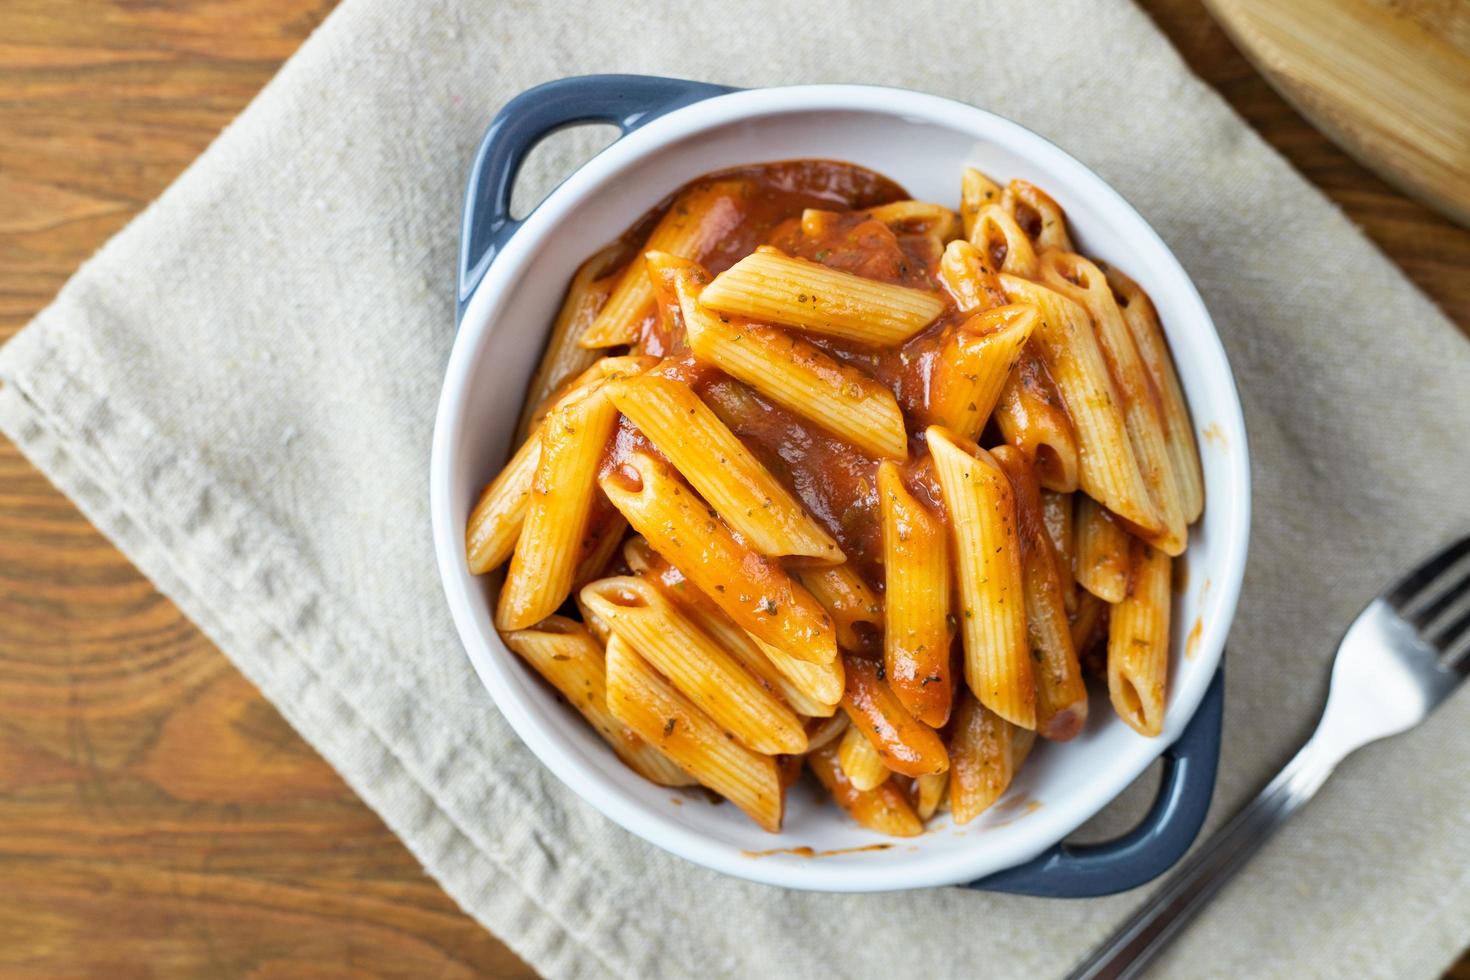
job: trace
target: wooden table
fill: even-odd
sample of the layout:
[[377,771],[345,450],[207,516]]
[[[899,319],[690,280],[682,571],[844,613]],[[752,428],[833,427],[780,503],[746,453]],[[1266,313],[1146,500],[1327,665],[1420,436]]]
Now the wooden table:
[[[10,977],[190,975],[331,976],[367,974],[535,976],[513,954],[454,906],[385,827],[214,648],[12,446],[0,439],[0,882],[0,974]],[[252,96],[333,6],[326,0],[0,0],[0,342],[11,336],[43,306],[82,260],[161,191]],[[1305,174],[1333,198],[1462,327],[1470,328],[1470,235],[1386,187],[1310,128],[1247,65],[1194,0],[1149,0],[1144,4],[1198,72]]]

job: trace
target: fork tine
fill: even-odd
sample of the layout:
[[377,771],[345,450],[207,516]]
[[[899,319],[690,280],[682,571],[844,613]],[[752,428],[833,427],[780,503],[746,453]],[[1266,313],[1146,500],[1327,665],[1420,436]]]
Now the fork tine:
[[1401,610],[1433,583],[1445,571],[1470,552],[1470,534],[1452,543],[1404,577],[1386,596],[1391,605]]
[[[1458,601],[1465,598],[1470,590],[1470,563],[1467,563],[1457,576],[1446,573],[1434,584],[1435,597],[1428,604],[1411,613],[1399,612],[1402,616],[1421,631],[1426,631],[1445,614],[1453,609]],[[1420,593],[1421,598],[1429,593],[1427,588]],[[1456,580],[1445,586],[1445,581],[1452,578]]]
[[1458,618],[1436,630],[1432,636],[1428,637],[1428,641],[1438,650],[1448,652],[1458,640],[1470,632],[1470,608],[1466,608]]
[[1456,641],[1452,640],[1443,655],[1442,663],[1445,667],[1454,671],[1463,679],[1470,676],[1470,631]]

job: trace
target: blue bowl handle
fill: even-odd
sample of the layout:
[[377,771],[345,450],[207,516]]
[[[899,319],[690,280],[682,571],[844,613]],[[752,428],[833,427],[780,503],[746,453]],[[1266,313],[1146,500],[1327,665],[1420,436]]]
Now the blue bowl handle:
[[1094,897],[1128,890],[1154,879],[1181,858],[1198,835],[1212,797],[1218,761],[1223,710],[1223,664],[1206,692],[1196,714],[1179,738],[1162,755],[1164,767],[1160,790],[1150,810],[1137,827],[1116,840],[1086,845],[1059,844],[1027,863],[1002,871],[964,886],[976,889],[1046,897]]
[[574,125],[597,122],[617,125],[624,135],[669,111],[733,90],[725,86],[652,76],[624,75],[589,75],[552,81],[523,92],[506,104],[491,124],[476,155],[466,193],[458,268],[456,320],[462,316],[466,305],[493,258],[522,223],[510,216],[511,193],[519,168],[535,145],[553,132]]

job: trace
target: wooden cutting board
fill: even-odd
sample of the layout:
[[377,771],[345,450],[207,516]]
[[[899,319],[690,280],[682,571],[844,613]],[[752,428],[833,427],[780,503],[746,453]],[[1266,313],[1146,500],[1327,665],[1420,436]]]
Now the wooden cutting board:
[[1282,94],[1338,144],[1391,183],[1465,225],[1470,227],[1470,0],[1205,0],[1206,5],[1238,46]]

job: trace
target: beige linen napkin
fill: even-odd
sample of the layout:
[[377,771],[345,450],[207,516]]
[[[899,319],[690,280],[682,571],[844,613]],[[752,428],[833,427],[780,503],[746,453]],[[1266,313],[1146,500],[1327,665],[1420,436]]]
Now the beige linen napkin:
[[[1078,155],[1138,206],[1178,254],[1214,311],[1242,388],[1253,445],[1256,514],[1251,565],[1233,636],[1216,822],[1265,779],[1312,726],[1334,641],[1352,614],[1397,567],[1470,522],[1470,346],[1343,218],[1193,77],[1143,15],[1124,3],[788,3],[347,1],[180,181],[87,265],[0,357],[0,425],[221,647],[385,819],[452,896],[542,971],[553,976],[1047,976],[1061,973],[1142,898],[1142,892],[1089,902],[1028,899],[948,889],[861,897],[795,893],[737,882],[683,863],[624,833],[559,785],[514,738],[465,661],[441,596],[430,543],[426,475],[433,410],[452,335],[451,279],[465,171],[487,120],[514,93],[554,77],[597,71],[651,72],[749,86],[822,81],[880,82],[948,95],[1014,117]],[[1470,941],[1470,698],[1458,696],[1421,730],[1357,755],[1168,955],[1163,976],[1432,976]],[[552,152],[529,175],[543,187],[564,163]]]

